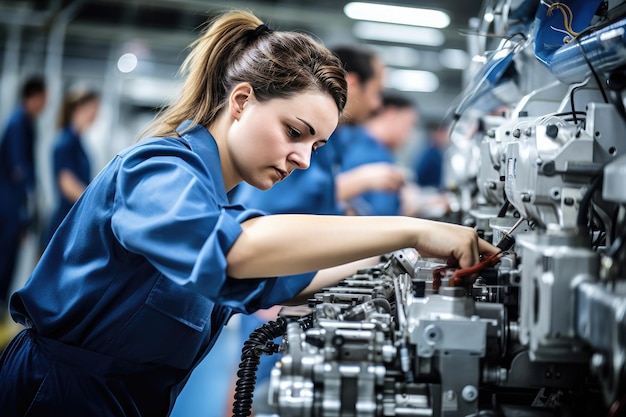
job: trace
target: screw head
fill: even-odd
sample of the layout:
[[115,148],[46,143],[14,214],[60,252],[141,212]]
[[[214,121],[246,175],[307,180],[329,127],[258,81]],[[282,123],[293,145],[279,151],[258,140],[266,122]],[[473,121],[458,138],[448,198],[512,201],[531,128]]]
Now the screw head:
[[463,399],[468,402],[472,402],[476,400],[478,396],[478,391],[476,387],[472,385],[466,385],[462,390],[461,394]]

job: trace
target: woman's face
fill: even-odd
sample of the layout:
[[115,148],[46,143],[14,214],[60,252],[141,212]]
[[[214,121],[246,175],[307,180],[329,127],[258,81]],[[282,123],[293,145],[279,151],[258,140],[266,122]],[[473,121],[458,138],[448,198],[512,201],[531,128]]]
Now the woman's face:
[[99,109],[99,103],[100,103],[98,99],[94,99],[88,101],[77,107],[73,115],[72,120],[73,125],[81,131],[83,131],[90,127],[94,122],[97,116]]
[[284,99],[278,98],[259,103],[252,94],[243,104],[240,115],[233,123],[228,136],[229,154],[235,171],[241,179],[260,189],[269,189],[277,182],[283,180],[295,169],[305,169],[309,167],[312,152],[325,144],[338,123],[339,112],[334,100],[327,94],[317,91],[307,91]]

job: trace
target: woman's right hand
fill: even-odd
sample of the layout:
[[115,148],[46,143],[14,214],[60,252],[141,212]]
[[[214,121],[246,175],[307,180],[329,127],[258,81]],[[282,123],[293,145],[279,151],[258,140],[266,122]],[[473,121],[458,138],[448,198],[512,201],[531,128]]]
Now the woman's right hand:
[[441,222],[418,219],[414,220],[419,223],[416,233],[416,239],[414,247],[417,249],[421,256],[456,260],[461,268],[469,267],[479,262],[481,254],[487,256],[500,252],[500,249],[481,239],[473,228]]

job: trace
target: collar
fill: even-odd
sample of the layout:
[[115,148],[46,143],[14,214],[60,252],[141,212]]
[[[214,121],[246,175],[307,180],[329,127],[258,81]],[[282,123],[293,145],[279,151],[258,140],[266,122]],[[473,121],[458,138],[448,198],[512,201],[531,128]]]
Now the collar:
[[219,195],[220,203],[228,203],[228,200],[224,184],[224,180],[221,168],[221,164],[218,147],[214,138],[206,128],[197,124],[192,126],[192,120],[187,120],[180,124],[176,131],[180,136],[189,146],[194,153],[198,154],[205,165],[214,181],[214,184]]

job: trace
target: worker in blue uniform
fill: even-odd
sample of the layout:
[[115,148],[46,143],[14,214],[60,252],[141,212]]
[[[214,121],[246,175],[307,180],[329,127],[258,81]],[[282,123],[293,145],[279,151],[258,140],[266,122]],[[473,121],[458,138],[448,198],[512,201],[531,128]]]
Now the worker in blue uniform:
[[[400,190],[404,183],[404,174],[402,170],[396,163],[395,151],[405,144],[414,128],[418,118],[418,114],[413,102],[400,94],[388,91],[382,94],[382,105],[371,118],[361,125],[345,126],[351,137],[349,150],[342,155],[341,173],[337,175],[337,196],[341,201],[346,185],[345,173],[349,174],[359,169],[363,171],[362,175],[370,178],[366,181],[361,181],[368,187],[363,187],[362,191],[356,190],[351,198],[342,202],[355,215],[399,215],[401,211],[401,203]],[[389,171],[391,175],[380,175],[379,172]]]
[[[397,189],[403,181],[403,176],[396,171],[384,169],[377,165],[369,166],[364,169],[343,173],[342,178],[346,185],[336,183],[338,173],[342,171],[343,158],[352,151],[353,125],[363,123],[380,107],[385,66],[382,61],[370,50],[354,45],[344,45],[333,48],[333,52],[338,56],[347,73],[346,78],[348,86],[348,100],[340,121],[340,125],[333,134],[327,145],[317,151],[312,159],[310,168],[304,171],[296,171],[285,180],[268,190],[260,190],[244,183],[234,192],[233,201],[251,207],[274,213],[345,214],[345,207],[340,202],[348,200],[364,191],[375,190],[390,186]],[[377,181],[370,181],[374,176]]]
[[477,263],[480,253],[493,253],[497,249],[478,238],[474,229],[410,218],[285,215],[268,216],[228,202],[226,193],[242,180],[264,189],[287,177],[293,169],[307,169],[312,151],[324,144],[337,124],[345,102],[345,77],[337,58],[305,34],[272,31],[251,13],[232,11],[216,19],[195,43],[182,68],[186,76],[180,97],[158,116],[147,138],[116,156],[93,180],[57,230],[26,285],[11,297],[11,314],[26,327],[7,347],[0,358],[0,407],[3,416],[167,416],[194,366],[207,354],[228,318],[235,312],[250,312],[276,304],[298,301],[345,276],[346,263],[404,247],[413,247],[431,256],[456,258],[463,267]]
[[68,91],[64,98],[59,120],[60,133],[53,150],[53,167],[55,190],[57,204],[49,223],[47,230],[42,237],[42,249],[45,247],[61,222],[88,185],[92,176],[90,159],[83,145],[84,134],[96,119],[99,107],[99,93],[82,86],[75,86]]
[[425,148],[415,158],[414,166],[416,179],[417,184],[421,187],[430,187],[441,191],[444,187],[444,154],[450,143],[448,128],[440,123],[431,123],[427,128],[427,142]]
[[21,102],[18,108],[12,113],[0,138],[0,206],[0,309],[4,312],[13,275],[20,242],[31,220],[32,214],[28,207],[28,202],[32,197],[35,186],[35,174],[34,149],[36,137],[35,120],[44,108],[46,101],[46,88],[44,80],[39,77],[30,77],[23,83],[21,94]]

